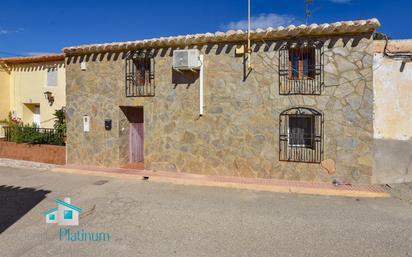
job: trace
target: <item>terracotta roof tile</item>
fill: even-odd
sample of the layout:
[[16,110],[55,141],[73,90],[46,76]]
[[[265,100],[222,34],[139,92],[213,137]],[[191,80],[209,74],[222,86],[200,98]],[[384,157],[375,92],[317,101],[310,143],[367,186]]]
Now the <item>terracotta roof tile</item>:
[[52,54],[44,55],[32,56],[18,57],[14,57],[0,58],[0,62],[3,63],[9,64],[28,63],[46,62],[53,61],[59,61],[64,60],[66,54],[62,53],[60,54]]
[[[156,38],[123,42],[117,42],[105,44],[93,44],[68,47],[64,48],[63,52],[69,55],[83,54],[114,51],[127,51],[132,49],[151,48],[155,48],[209,43],[232,42],[246,41],[248,32],[240,30],[230,30],[226,32],[207,33]],[[257,29],[251,32],[251,39],[254,40],[264,39],[269,40],[295,36],[320,35],[358,34],[363,33],[372,32],[380,26],[380,22],[375,18],[366,20],[344,21],[332,23],[304,25],[297,26],[291,25],[287,27],[282,27],[262,29]]]

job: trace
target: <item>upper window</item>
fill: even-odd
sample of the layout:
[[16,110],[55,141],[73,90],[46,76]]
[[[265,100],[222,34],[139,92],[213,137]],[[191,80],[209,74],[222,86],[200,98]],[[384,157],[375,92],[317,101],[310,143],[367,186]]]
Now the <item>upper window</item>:
[[58,72],[57,68],[49,68],[47,71],[47,86],[52,87],[57,86],[57,82]]
[[305,46],[295,46],[291,47],[287,46],[280,50],[279,63],[280,64],[279,71],[279,91],[281,95],[296,94],[301,94],[312,95],[321,94],[323,82],[323,57],[322,48],[312,45],[314,46],[303,45]]
[[307,79],[311,80],[315,79],[315,49],[312,47],[307,47],[300,49],[289,49],[289,80],[300,80]]
[[147,96],[155,96],[154,71],[154,59],[151,55],[144,52],[131,52],[126,59],[126,96],[130,97]]
[[280,114],[279,141],[279,159],[282,161],[307,162],[314,163],[318,163],[322,161],[323,149],[323,118],[321,113],[313,109],[301,107],[292,108],[285,111]]

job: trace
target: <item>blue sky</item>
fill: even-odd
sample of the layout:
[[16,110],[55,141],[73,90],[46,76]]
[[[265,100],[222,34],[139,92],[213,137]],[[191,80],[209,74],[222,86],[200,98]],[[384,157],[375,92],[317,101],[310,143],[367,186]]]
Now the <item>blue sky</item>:
[[[219,31],[244,27],[247,11],[247,0],[138,0],[130,1],[122,0],[110,1],[72,0],[68,1],[16,0],[3,0],[0,11],[0,56],[25,55],[59,52],[63,47],[81,44],[123,41],[165,36]],[[412,38],[412,0],[314,0],[312,6],[313,16],[309,19],[309,23],[320,23],[377,17],[383,23],[379,30],[394,38]],[[304,0],[252,0],[252,14],[255,26],[262,27],[304,23]]]

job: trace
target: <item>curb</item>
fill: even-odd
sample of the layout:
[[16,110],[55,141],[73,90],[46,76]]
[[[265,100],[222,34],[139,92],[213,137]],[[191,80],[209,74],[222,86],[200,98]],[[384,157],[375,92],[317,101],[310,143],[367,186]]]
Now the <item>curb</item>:
[[[94,176],[118,178],[132,179],[148,177],[151,182],[170,183],[181,185],[203,186],[250,190],[283,193],[292,193],[313,195],[332,196],[358,197],[363,198],[387,198],[391,195],[378,186],[368,186],[368,188],[373,188],[373,190],[360,190],[355,187],[344,186],[346,188],[336,187],[332,187],[326,183],[317,183],[315,184],[308,182],[305,187],[305,182],[280,181],[279,185],[268,183],[257,183],[252,179],[242,178],[240,182],[232,181],[226,181],[212,176],[189,174],[181,174],[180,177],[175,174],[168,172],[159,172],[143,170],[112,169],[116,171],[106,171],[109,169],[101,168],[91,169],[90,167],[84,168],[73,168],[64,166],[51,169],[52,172]],[[263,179],[266,181],[276,181],[269,179]],[[316,185],[322,185],[317,187]]]

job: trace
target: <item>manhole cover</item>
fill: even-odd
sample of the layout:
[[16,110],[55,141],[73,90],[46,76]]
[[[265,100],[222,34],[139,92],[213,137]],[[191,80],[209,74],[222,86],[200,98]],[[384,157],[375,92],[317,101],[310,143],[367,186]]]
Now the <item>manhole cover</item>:
[[96,181],[92,184],[95,185],[102,185],[107,183],[109,181],[107,180],[100,180]]

